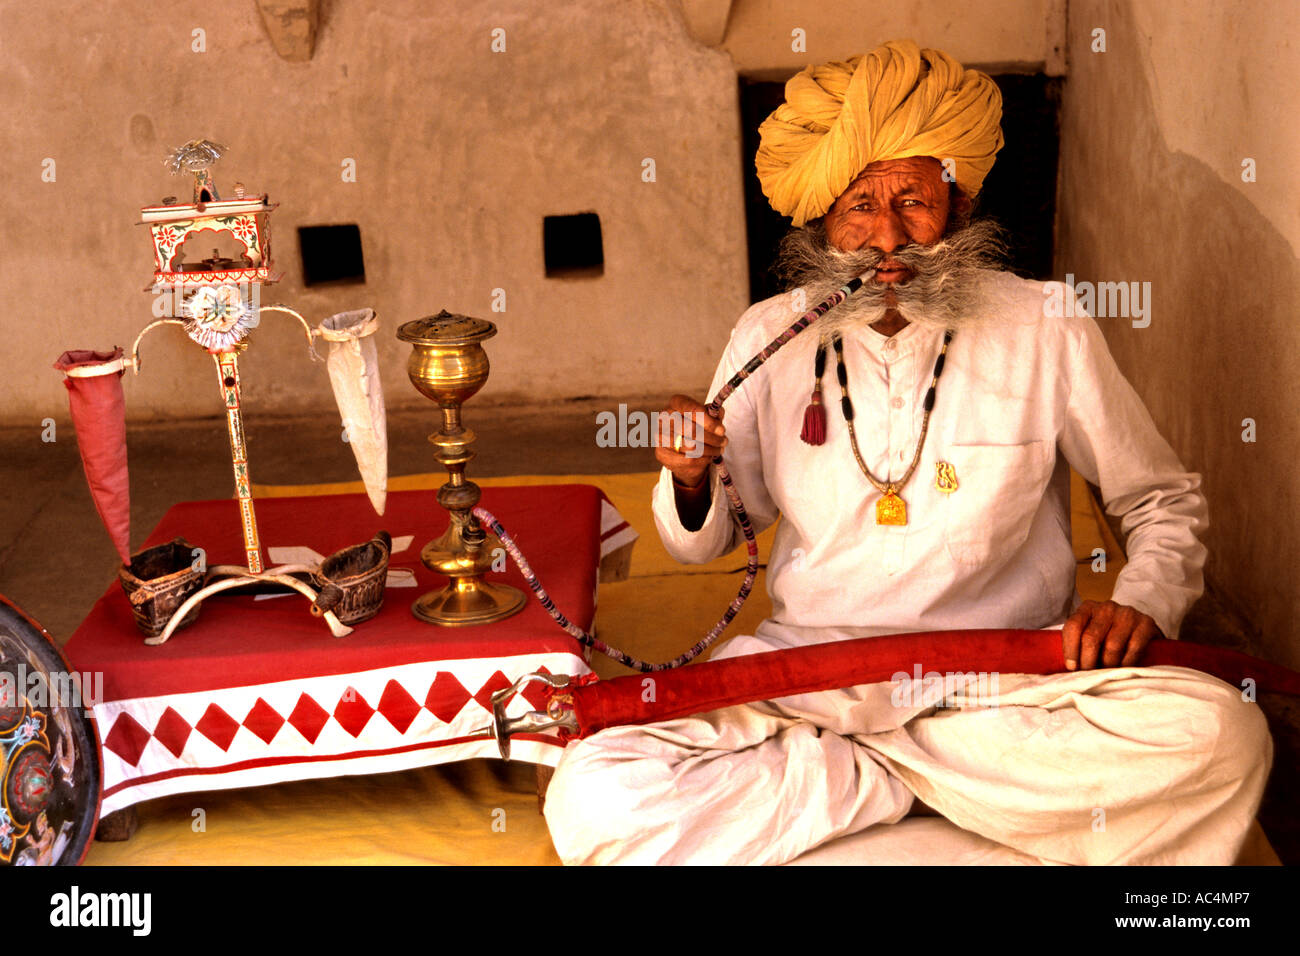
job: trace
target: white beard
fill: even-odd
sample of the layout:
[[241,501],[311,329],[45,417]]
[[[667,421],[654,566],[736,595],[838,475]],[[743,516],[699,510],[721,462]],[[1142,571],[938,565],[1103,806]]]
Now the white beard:
[[940,242],[928,246],[908,245],[892,252],[889,259],[903,263],[913,274],[905,283],[875,283],[873,275],[884,254],[872,249],[844,253],[829,244],[820,223],[791,231],[783,241],[776,270],[803,289],[810,308],[858,275],[868,276],[861,289],[822,318],[817,325],[824,332],[877,323],[893,311],[908,322],[924,326],[956,329],[978,321],[987,311],[987,271],[998,264],[1005,250],[998,226],[986,219],[948,233]]

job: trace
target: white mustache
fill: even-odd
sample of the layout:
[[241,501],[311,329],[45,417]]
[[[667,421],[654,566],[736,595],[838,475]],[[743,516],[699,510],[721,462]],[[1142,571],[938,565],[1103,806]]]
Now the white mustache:
[[888,283],[866,281],[860,291],[825,316],[819,323],[824,332],[862,323],[873,324],[893,310],[911,323],[949,327],[970,323],[976,316],[979,287],[984,271],[998,267],[1006,251],[1000,227],[989,220],[979,220],[951,232],[934,245],[907,245],[887,253],[871,248],[847,252],[831,247],[820,223],[791,231],[782,242],[775,270],[792,286],[803,286],[809,301],[818,301],[855,276],[874,277],[883,263],[902,265],[912,274],[904,280]]

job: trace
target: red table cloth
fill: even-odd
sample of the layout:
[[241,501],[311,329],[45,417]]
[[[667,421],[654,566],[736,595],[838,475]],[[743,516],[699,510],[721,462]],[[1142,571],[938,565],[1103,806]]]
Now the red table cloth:
[[[381,612],[345,638],[334,638],[300,595],[258,600],[251,596],[219,595],[205,602],[197,621],[160,646],[145,646],[119,584],[113,582],[64,649],[77,671],[103,674],[103,693],[94,708],[104,746],[104,814],[162,795],[346,774],[380,772],[498,754],[495,741],[464,739],[488,722],[490,695],[524,674],[541,670],[578,675],[589,671],[579,644],[552,621],[529,592],[525,610],[500,623],[462,628],[435,627],[414,619],[409,606],[420,595],[446,582],[419,562],[419,549],[446,527],[446,516],[429,490],[391,493],[384,517],[376,517],[364,494],[258,500],[257,513],[264,547],[308,546],[323,555],[370,538],[378,529],[415,537],[411,547],[393,555],[389,567],[413,569],[417,588],[388,588]],[[514,535],[559,607],[582,628],[591,628],[603,535],[607,550],[622,520],[597,488],[584,485],[484,488],[482,502]],[[145,543],[145,548],[180,537],[205,550],[208,565],[242,563],[243,546],[235,500],[180,503],[169,511]],[[563,747],[555,735],[516,736],[511,753],[520,759],[554,765]],[[544,698],[535,683],[510,706],[512,714],[538,707]],[[505,573],[489,575],[528,591],[513,564]]]

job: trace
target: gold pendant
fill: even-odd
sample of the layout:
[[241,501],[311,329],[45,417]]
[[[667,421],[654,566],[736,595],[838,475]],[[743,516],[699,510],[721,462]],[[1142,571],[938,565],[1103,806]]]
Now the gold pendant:
[[950,463],[939,460],[936,464],[936,476],[935,485],[936,489],[945,494],[952,494],[959,486],[954,466]]
[[906,506],[903,500],[891,490],[885,494],[876,503],[876,521],[878,525],[885,525],[902,526],[907,524]]

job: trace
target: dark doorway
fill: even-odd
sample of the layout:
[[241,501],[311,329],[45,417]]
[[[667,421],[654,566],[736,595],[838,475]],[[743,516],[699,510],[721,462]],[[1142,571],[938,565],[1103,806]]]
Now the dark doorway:
[[[992,77],[1002,93],[1004,144],[976,202],[975,215],[992,217],[1007,228],[1011,244],[1009,268],[1022,277],[1045,279],[1052,277],[1056,182],[1059,139],[1060,80],[1042,75],[1004,74]],[[740,77],[740,95],[743,130],[745,191],[751,300],[760,301],[782,290],[770,270],[780,240],[790,227],[790,219],[773,212],[762,192],[752,163],[758,147],[758,125],[784,101],[784,82],[753,81]]]

